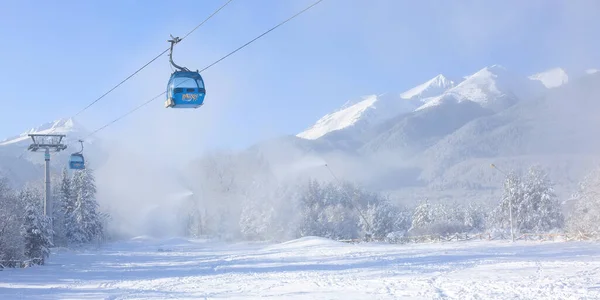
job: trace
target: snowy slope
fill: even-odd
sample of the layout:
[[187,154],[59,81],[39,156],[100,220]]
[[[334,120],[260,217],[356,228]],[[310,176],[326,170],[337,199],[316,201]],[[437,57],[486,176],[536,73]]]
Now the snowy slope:
[[340,109],[332,113],[326,115],[317,121],[315,125],[297,135],[297,137],[315,140],[331,132],[357,125],[359,123],[367,123],[371,124],[380,122],[399,114],[411,111],[417,107],[408,101],[404,101],[397,96],[388,94],[382,95],[373,95],[365,97],[360,101],[352,105],[346,105]]
[[565,71],[561,68],[554,68],[543,72],[542,72],[529,76],[530,79],[539,81],[543,84],[548,88],[555,88],[567,83],[569,82],[569,77]]
[[465,124],[472,120],[490,113],[489,111],[470,101],[458,102],[451,102],[447,101],[428,109],[418,110],[408,114],[399,116],[374,128],[374,132],[373,137],[360,148],[360,152],[369,156],[377,156],[388,153],[395,153],[396,157],[405,159],[424,150],[446,135],[450,134]]
[[375,95],[365,96],[362,100],[354,102],[348,102],[339,109],[332,113],[326,115],[317,121],[312,127],[297,135],[298,137],[306,139],[317,139],[331,132],[354,126],[360,123],[371,125],[377,124],[403,113],[411,112],[419,106],[424,99],[442,94],[446,90],[454,86],[454,82],[440,74],[424,83],[419,85],[404,92],[399,95],[391,94]]
[[148,237],[140,237],[127,241],[106,245],[99,249],[72,251],[67,250],[55,251],[46,265],[23,269],[6,269],[0,273],[0,298],[5,299],[289,299],[598,299],[600,295],[600,244],[590,242],[538,242],[478,241],[398,245],[374,243],[352,245],[314,237],[307,237],[278,244],[248,243],[229,244],[180,238],[158,240]]

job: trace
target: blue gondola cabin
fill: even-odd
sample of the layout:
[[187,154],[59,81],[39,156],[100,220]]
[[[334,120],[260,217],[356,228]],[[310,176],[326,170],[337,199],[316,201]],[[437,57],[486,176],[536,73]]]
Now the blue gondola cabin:
[[167,99],[164,105],[168,108],[197,108],[203,105],[206,92],[205,89],[204,82],[201,76],[198,72],[186,71],[177,71],[172,74],[167,87],[167,94],[166,92]]
[[85,169],[85,160],[82,154],[76,153],[70,155],[69,165],[70,169],[78,170],[82,170]]

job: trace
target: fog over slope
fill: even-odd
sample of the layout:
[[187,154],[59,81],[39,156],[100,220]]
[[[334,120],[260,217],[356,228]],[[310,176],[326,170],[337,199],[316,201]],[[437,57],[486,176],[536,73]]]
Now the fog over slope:
[[[582,176],[599,160],[600,142],[595,138],[600,122],[597,116],[600,106],[600,73],[592,72],[544,85],[538,76],[516,75],[502,66],[495,65],[483,68],[459,82],[437,76],[406,92],[379,94],[348,102],[302,133],[261,141],[242,151],[215,150],[198,154],[196,158],[182,165],[173,165],[168,156],[112,144],[110,148],[102,147],[107,141],[86,144],[86,152],[96,171],[100,202],[114,215],[113,229],[125,235],[148,231],[164,236],[182,234],[182,217],[197,206],[223,211],[221,223],[237,225],[241,203],[251,198],[268,199],[267,195],[290,183],[299,184],[311,178],[327,181],[335,180],[325,164],[341,179],[352,181],[370,190],[389,193],[394,201],[411,204],[426,198],[439,201],[497,201],[504,175],[490,168],[490,163],[494,163],[504,170],[522,170],[532,164],[539,164],[549,170],[561,199],[567,199]],[[42,156],[26,152],[28,141],[23,135],[7,139],[0,147],[0,172],[18,183],[43,179]],[[53,126],[72,140],[85,134],[85,130],[70,120],[61,120],[27,132],[44,132]],[[55,174],[65,165],[68,154],[79,150],[79,146],[74,145],[52,161]]]

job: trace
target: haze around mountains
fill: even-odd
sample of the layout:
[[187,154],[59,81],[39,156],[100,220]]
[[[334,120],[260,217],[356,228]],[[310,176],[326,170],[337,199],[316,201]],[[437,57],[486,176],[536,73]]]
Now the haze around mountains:
[[[326,115],[300,133],[259,142],[245,150],[234,154],[243,157],[260,157],[267,160],[276,176],[285,176],[293,170],[299,170],[294,176],[332,179],[323,166],[326,162],[339,177],[359,183],[372,190],[387,192],[404,201],[416,201],[425,197],[438,200],[451,199],[457,200],[479,198],[483,201],[495,199],[504,176],[490,167],[491,162],[506,171],[523,169],[531,164],[539,164],[548,169],[560,195],[566,199],[583,174],[596,162],[599,145],[594,136],[600,122],[596,116],[600,97],[600,72],[591,68],[582,73],[570,74],[562,68],[554,68],[531,75],[516,74],[501,65],[490,65],[462,78],[452,78],[439,74],[406,91],[359,96]],[[90,132],[72,119],[65,119],[43,124],[0,142],[0,172],[11,175],[16,181],[23,182],[40,177],[42,159],[26,151],[29,142],[28,133],[55,133],[68,134],[67,143]],[[99,167],[106,162],[110,162],[111,153],[101,146],[100,140],[86,146]],[[54,166],[57,171],[70,151],[65,151]],[[76,142],[68,149],[73,152],[80,150]]]

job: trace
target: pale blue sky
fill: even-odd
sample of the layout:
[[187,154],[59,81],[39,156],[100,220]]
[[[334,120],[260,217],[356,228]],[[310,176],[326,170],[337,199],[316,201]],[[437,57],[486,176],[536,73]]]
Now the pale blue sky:
[[[325,0],[316,7],[203,73],[207,89],[206,105],[198,110],[176,110],[163,108],[163,97],[102,132],[102,138],[110,134],[121,140],[127,139],[158,153],[172,153],[173,149],[187,149],[191,153],[214,147],[239,148],[269,137],[300,132],[319,118],[347,101],[368,94],[403,91],[440,73],[455,77],[467,75],[487,65],[501,64],[516,72],[529,74],[556,66],[578,71],[587,68],[600,68],[600,1],[584,1],[523,0],[481,1]],[[170,0],[76,1],[0,0],[0,87],[4,92],[0,100],[0,139],[48,121],[72,115],[168,46],[169,33],[182,36],[222,4],[225,0]],[[200,69],[311,3],[313,0],[234,0],[231,4],[176,47],[175,61],[192,69]],[[94,129],[164,90],[170,73],[168,58],[164,56],[130,81],[76,119],[89,129]]]

